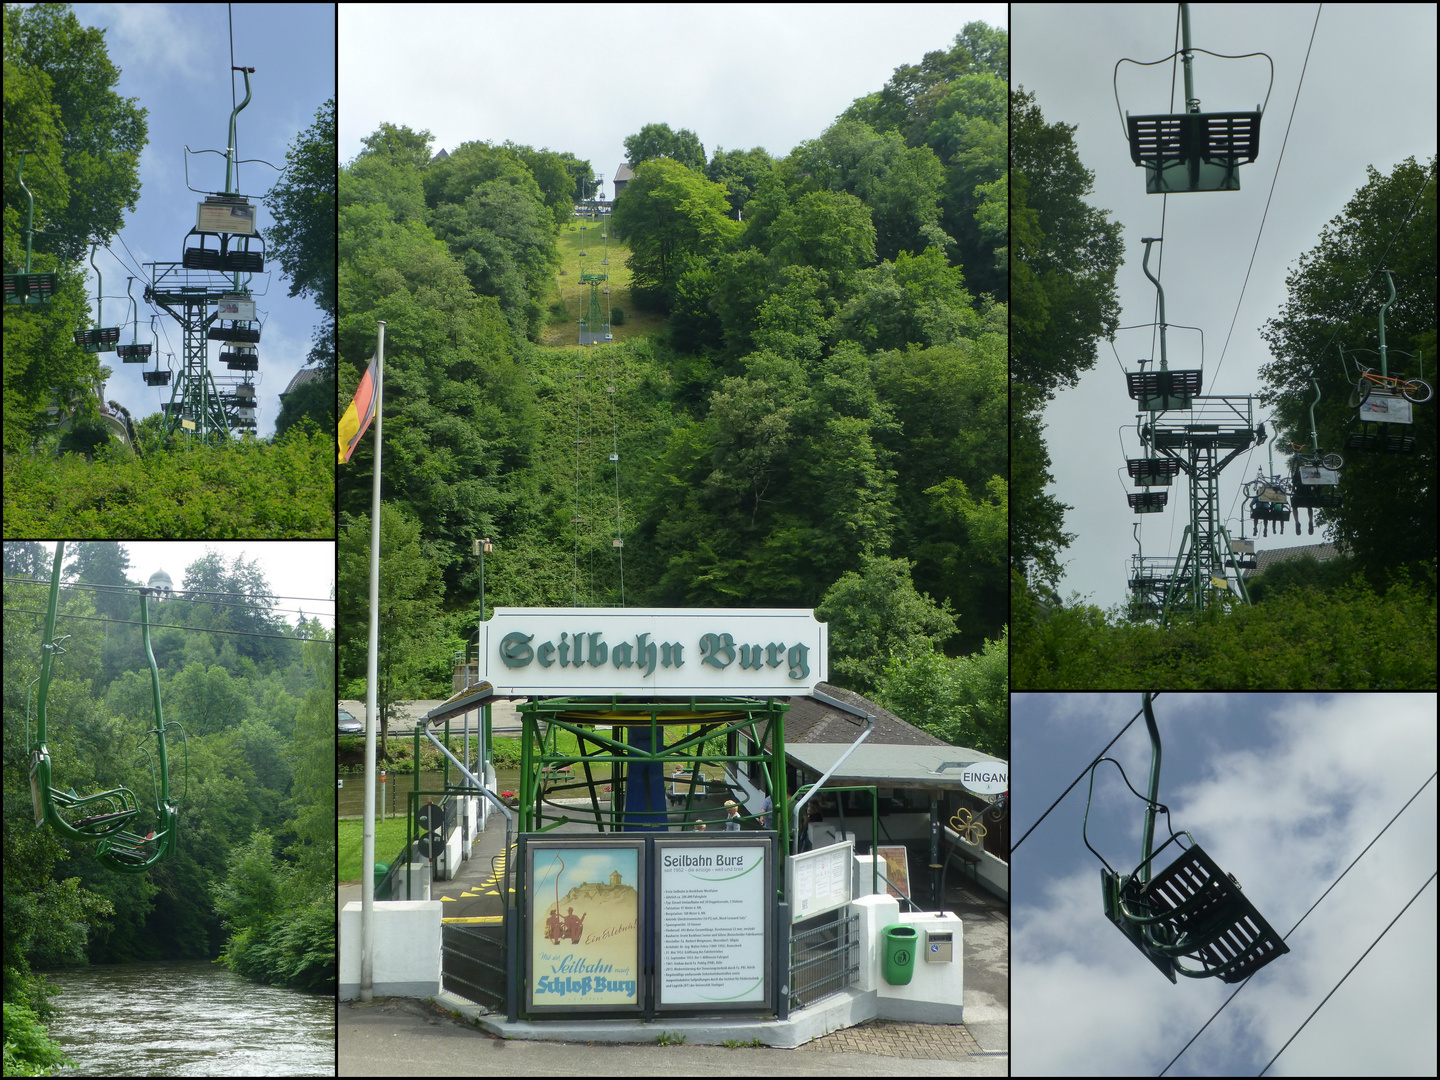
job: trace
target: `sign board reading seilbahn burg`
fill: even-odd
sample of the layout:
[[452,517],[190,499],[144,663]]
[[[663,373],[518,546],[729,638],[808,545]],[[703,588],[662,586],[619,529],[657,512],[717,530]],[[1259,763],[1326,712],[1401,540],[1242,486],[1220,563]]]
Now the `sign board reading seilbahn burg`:
[[804,694],[828,678],[828,628],[807,609],[680,609],[496,608],[490,621],[482,624],[483,679],[493,684],[497,696],[562,696],[592,694],[652,694],[658,696],[739,696]]

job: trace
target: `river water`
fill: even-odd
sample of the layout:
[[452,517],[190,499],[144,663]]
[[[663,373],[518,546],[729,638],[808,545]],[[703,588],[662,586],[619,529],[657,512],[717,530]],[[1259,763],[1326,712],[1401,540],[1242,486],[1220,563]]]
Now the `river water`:
[[59,1075],[126,1076],[335,1076],[336,1072],[336,999],[253,983],[205,960],[104,965],[44,972],[46,979],[64,990],[52,999],[57,1013],[49,1024],[51,1036],[77,1064]]

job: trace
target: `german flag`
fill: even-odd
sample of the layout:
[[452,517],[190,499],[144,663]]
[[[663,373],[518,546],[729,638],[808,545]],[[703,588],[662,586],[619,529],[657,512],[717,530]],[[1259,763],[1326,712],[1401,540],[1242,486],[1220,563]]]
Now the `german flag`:
[[339,463],[346,463],[366,431],[375,413],[376,399],[377,358],[372,357],[357,390],[355,397],[340,420],[338,432]]

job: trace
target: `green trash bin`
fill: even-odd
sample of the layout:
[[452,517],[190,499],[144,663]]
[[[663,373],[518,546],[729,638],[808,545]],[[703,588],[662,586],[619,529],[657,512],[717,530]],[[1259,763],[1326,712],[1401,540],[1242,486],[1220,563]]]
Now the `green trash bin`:
[[380,895],[380,891],[389,870],[390,864],[385,862],[376,861],[374,865],[374,872],[373,876],[375,895],[376,899],[383,899]]
[[895,985],[906,985],[910,983],[913,973],[917,932],[913,926],[903,925],[890,925],[882,930],[882,974],[888,984]]

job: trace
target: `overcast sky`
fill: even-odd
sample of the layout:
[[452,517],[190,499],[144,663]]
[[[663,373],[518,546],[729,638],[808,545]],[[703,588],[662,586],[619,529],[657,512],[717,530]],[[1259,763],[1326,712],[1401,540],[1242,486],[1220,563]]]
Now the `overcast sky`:
[[854,99],[882,88],[898,65],[920,62],[926,52],[946,49],[968,21],[1006,26],[1006,4],[871,5],[426,5],[340,4],[341,161],[352,160],[382,121],[432,132],[435,152],[469,141],[507,141],[574,154],[604,177],[607,198],[626,138],[652,122],[695,132],[709,157],[716,150],[760,147],[781,158],[801,142],[818,137]]
[[[135,275],[133,290],[140,317],[138,342],[151,344],[150,313],[141,296],[152,269],[140,263],[179,261],[202,195],[187,190],[184,148],[225,150],[232,103],[229,23],[226,4],[81,4],[73,5],[80,24],[106,30],[106,53],[122,74],[114,92],[148,109],[148,143],[140,158],[141,194],[111,252],[97,251],[95,261],[103,276],[105,326],[122,325],[122,343],[133,341],[126,277]],[[259,158],[284,168],[286,150],[297,135],[313,125],[317,109],[335,94],[333,5],[325,4],[234,4],[234,65],[254,68],[251,102],[236,118],[240,159]],[[303,365],[320,313],[310,299],[288,297],[290,283],[279,271],[279,263],[267,259],[267,272],[250,280],[263,323],[257,384],[257,435],[273,435],[280,406],[278,395]],[[126,406],[137,421],[170,400],[172,387],[147,387],[138,364],[125,365],[113,352],[100,357],[114,372],[106,387],[106,398]],[[239,191],[261,204],[257,225],[263,236],[274,221],[263,199],[280,174],[264,165],[241,165]],[[225,161],[214,153],[189,157],[189,184],[203,192],[224,190]],[[156,320],[161,367],[170,353],[177,372],[181,361],[181,327],[163,312]],[[218,380],[237,376],[218,360],[220,342],[209,342],[211,370]],[[235,104],[244,98],[243,77],[234,72]],[[93,309],[95,279],[85,263]]]
[[302,610],[306,618],[317,619],[328,629],[334,630],[335,547],[331,542],[251,541],[120,541],[130,558],[129,579],[144,584],[158,570],[165,570],[178,591],[183,585],[186,568],[212,550],[220,555],[229,569],[238,555],[247,563],[256,562],[272,593],[279,598],[272,605],[272,612],[292,626],[296,626]]
[[[1204,394],[1259,394],[1258,368],[1271,358],[1258,330],[1283,305],[1286,275],[1366,180],[1366,165],[1388,174],[1409,155],[1425,165],[1436,150],[1435,5],[1324,6],[1252,274],[1232,334],[1225,345],[1285,137],[1317,5],[1192,5],[1192,45],[1226,55],[1265,51],[1275,60],[1275,86],[1260,130],[1260,153],[1256,163],[1241,167],[1241,191],[1164,196],[1145,194],[1144,170],[1132,164],[1112,88],[1112,68],[1121,57],[1153,61],[1172,53],[1176,5],[1013,5],[1012,81],[1033,92],[1047,122],[1072,124],[1081,160],[1096,175],[1090,205],[1110,211],[1123,226],[1125,265],[1118,272],[1122,326],[1154,322],[1155,287],[1142,275],[1143,236],[1162,236],[1162,208],[1168,203],[1163,245],[1156,245],[1150,268],[1163,267],[1167,317],[1170,322],[1204,329]],[[1139,522],[1144,555],[1176,555],[1188,517],[1189,487],[1182,477],[1172,491],[1164,514],[1137,516],[1130,511],[1124,494],[1135,490],[1124,473],[1125,456],[1139,456],[1132,401],[1110,345],[1102,341],[1097,367],[1046,409],[1046,437],[1057,483],[1049,491],[1074,508],[1066,514],[1066,529],[1079,535],[1062,556],[1067,564],[1060,592],[1068,599],[1072,591],[1101,606],[1123,603],[1129,557],[1136,549],[1131,526]],[[1196,54],[1193,78],[1203,111],[1250,111],[1263,102],[1269,66],[1262,59],[1225,61]],[[1120,106],[1136,114],[1170,111],[1171,67],[1120,66]],[[1239,533],[1242,502],[1239,487],[1265,465],[1267,447],[1241,455],[1221,474],[1222,513],[1232,534]],[[1172,329],[1167,340],[1171,368],[1199,366],[1199,335]],[[1151,356],[1150,329],[1122,332],[1115,343],[1127,371]],[[1322,542],[1321,531],[1258,538],[1257,549]],[[1172,111],[1182,111],[1183,82]]]
[[[1163,748],[1159,795],[1177,832],[1187,829],[1282,937],[1436,769],[1436,699],[1434,695],[1192,695],[1162,693],[1153,704]],[[1173,987],[1103,914],[1098,861],[1081,842],[1088,776],[1046,818],[1013,856],[1012,992],[1013,1072],[1018,1075],[1156,1075],[1235,989],[1217,979],[1180,979]],[[1434,780],[1287,942],[1291,951],[1263,968],[1166,1075],[1256,1075],[1435,870],[1436,786]],[[1436,1075],[1436,885],[1432,882],[1266,1075]],[[1016,695],[1013,700],[1014,835],[1020,837],[1141,706],[1139,693]],[[1097,767],[1088,840],[1119,873],[1131,874],[1139,863],[1144,801],[1129,793],[1113,763]],[[1139,792],[1148,784],[1150,745],[1143,715],[1110,750]],[[1170,837],[1162,814],[1156,824],[1156,842]]]

